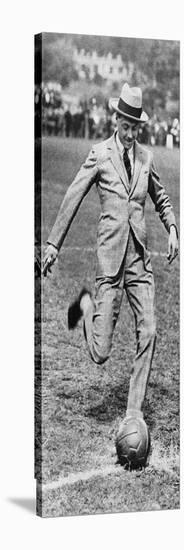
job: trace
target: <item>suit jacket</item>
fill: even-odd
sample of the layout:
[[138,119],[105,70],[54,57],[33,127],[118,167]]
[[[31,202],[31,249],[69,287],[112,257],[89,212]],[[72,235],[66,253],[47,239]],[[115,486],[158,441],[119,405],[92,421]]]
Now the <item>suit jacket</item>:
[[99,220],[97,238],[97,276],[115,276],[119,270],[125,254],[130,228],[141,245],[143,253],[145,268],[149,269],[150,257],[147,247],[147,242],[144,211],[146,198],[149,192],[156,209],[159,213],[161,220],[168,231],[172,224],[176,225],[174,214],[171,204],[153,164],[153,154],[135,141],[135,154],[134,171],[131,182],[129,184],[127,173],[117,147],[114,133],[110,138],[98,144],[94,145],[87,158],[67,191],[57,216],[56,221],[47,242],[56,246],[59,250],[64,240],[73,219],[82,201],[93,184],[96,184],[101,205],[101,214]]

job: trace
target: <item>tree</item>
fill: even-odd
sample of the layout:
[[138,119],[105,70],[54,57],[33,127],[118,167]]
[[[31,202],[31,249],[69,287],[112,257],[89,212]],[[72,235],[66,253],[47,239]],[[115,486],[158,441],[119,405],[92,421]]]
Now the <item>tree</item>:
[[56,81],[60,83],[64,88],[69,84],[71,80],[74,80],[78,78],[78,76],[74,66],[73,57],[73,47],[72,40],[64,37],[60,38],[56,38],[53,42],[47,34],[43,34],[42,59],[42,77],[43,81]]
[[179,81],[180,67],[179,46],[179,42],[175,41],[154,40],[148,57],[147,70],[148,75],[151,80],[151,75],[154,75],[155,81],[155,86],[159,87],[163,94],[165,94],[165,98],[167,97],[168,91],[171,91],[173,99],[179,99]]

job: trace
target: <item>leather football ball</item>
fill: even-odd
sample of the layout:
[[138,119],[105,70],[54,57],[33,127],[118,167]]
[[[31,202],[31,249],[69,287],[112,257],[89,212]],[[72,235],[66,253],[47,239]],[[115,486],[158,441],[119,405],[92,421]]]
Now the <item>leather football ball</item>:
[[116,448],[118,459],[120,464],[130,469],[134,469],[145,466],[150,447],[150,436],[148,428],[143,418],[131,417],[127,417],[121,424],[118,431],[116,439]]

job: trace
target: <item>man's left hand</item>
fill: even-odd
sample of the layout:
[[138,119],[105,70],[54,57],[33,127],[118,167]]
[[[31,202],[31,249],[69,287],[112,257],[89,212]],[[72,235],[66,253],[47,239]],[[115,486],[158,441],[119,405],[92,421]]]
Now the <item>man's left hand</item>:
[[172,262],[178,254],[178,241],[176,229],[174,225],[173,224],[170,228],[170,232],[168,242],[168,251],[167,258],[170,264],[172,263]]

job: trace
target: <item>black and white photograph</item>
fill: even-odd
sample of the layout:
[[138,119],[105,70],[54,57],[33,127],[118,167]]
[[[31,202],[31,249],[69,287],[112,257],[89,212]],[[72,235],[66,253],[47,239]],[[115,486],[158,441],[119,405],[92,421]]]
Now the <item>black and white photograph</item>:
[[180,219],[180,40],[167,39],[45,32],[35,35],[35,80],[34,84],[35,116],[35,475],[37,491],[37,515],[44,517],[73,516],[175,510],[180,508],[180,384],[179,291],[180,279],[179,246]]

